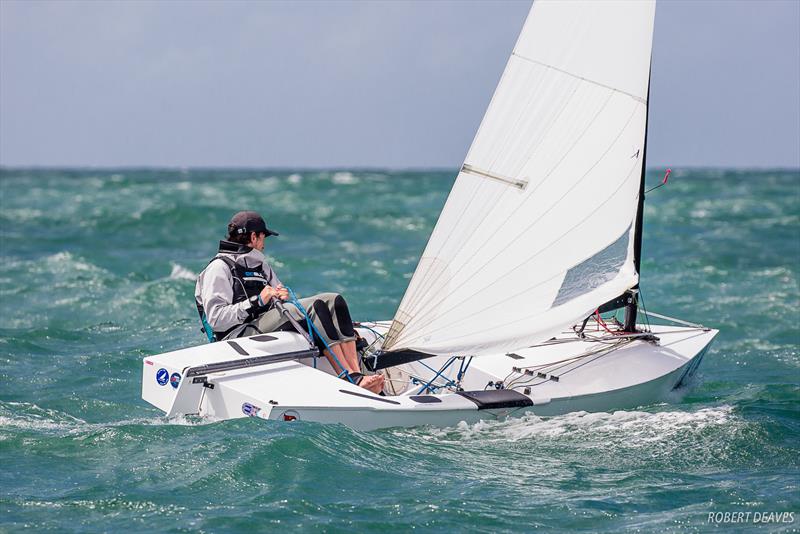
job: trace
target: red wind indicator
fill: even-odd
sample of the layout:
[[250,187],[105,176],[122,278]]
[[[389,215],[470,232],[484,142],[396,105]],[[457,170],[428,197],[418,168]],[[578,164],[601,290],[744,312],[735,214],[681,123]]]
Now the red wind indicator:
[[670,176],[671,172],[671,168],[667,168],[663,179],[662,183],[659,184],[645,191],[645,195],[646,194],[667,184],[669,176]]

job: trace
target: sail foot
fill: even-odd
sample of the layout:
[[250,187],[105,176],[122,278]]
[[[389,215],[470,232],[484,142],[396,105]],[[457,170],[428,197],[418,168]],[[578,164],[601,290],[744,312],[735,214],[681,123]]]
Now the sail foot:
[[364,364],[368,370],[374,372],[379,370],[436,356],[437,355],[409,349],[405,349],[397,351],[381,351],[364,359]]

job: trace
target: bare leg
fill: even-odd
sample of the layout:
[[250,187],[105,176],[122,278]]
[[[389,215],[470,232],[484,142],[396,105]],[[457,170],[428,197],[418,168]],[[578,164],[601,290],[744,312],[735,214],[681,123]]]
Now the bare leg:
[[334,371],[337,375],[341,373],[343,369],[342,369],[336,364],[334,359],[333,359],[330,354],[327,350],[323,353],[329,363]]
[[[342,372],[343,370],[347,370],[349,372],[354,372],[345,357],[340,345],[334,345],[331,349],[335,358],[325,349],[324,354],[333,368],[337,374]],[[335,364],[337,359],[345,369],[342,369],[339,365]]]
[[347,362],[342,364],[347,366],[355,372],[360,372],[360,366],[359,364],[355,341],[342,342],[339,346],[343,349],[344,357]]
[[[348,372],[355,373],[361,372],[358,363],[355,342],[346,342],[332,346],[331,350],[342,365],[346,367]],[[381,375],[364,376],[359,385],[364,388],[374,393],[380,393],[383,388],[385,378]],[[325,354],[334,369],[338,373],[342,372],[339,366],[335,364],[335,360],[325,350]]]
[[332,345],[331,349],[336,357],[342,365],[346,368],[348,372],[357,372],[357,368],[354,368],[351,363],[347,358],[342,348],[342,344]]
[[[385,380],[383,375],[378,374],[364,377],[360,384],[364,388],[375,393],[380,393],[383,389]],[[359,355],[358,357],[355,341],[351,341],[340,344],[347,359],[354,367],[356,372],[360,372]]]
[[[360,372],[360,366],[355,341],[350,341],[339,344],[344,353],[345,357],[348,361],[347,365],[352,365],[356,372]],[[363,377],[360,386],[374,393],[380,393],[382,390],[385,382],[383,375],[372,375]]]

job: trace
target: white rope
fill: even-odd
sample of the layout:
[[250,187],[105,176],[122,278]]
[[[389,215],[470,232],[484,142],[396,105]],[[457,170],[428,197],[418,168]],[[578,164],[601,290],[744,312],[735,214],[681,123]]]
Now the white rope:
[[644,314],[657,318],[674,322],[678,324],[701,329],[705,330],[709,330],[709,328],[702,325],[667,316],[652,312],[639,308]]

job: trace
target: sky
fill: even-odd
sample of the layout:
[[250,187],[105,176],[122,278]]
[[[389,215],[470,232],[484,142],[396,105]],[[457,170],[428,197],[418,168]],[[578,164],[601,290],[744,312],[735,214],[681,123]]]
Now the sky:
[[[377,168],[455,168],[461,165],[527,14],[531,1],[331,1],[265,2],[33,1],[0,0],[0,165],[8,166]],[[800,0],[660,0],[657,9],[653,54],[648,143],[648,166],[800,167]]]

